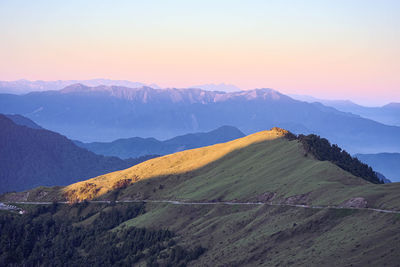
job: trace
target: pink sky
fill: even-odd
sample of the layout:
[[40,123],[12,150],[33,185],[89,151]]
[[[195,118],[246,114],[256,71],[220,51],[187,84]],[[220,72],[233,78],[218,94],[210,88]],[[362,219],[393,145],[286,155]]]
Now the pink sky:
[[228,1],[215,4],[208,2],[193,4],[172,1],[167,5],[160,1],[146,3],[118,1],[112,5],[106,2],[81,4],[77,1],[56,4],[51,1],[26,2],[22,4],[6,0],[0,4],[0,31],[2,38],[0,45],[0,80],[28,79],[33,80],[83,79],[98,78],[122,79],[148,83],[155,83],[163,87],[185,87],[197,84],[212,83],[230,83],[244,89],[267,87],[276,89],[284,93],[305,94],[326,98],[351,99],[363,104],[381,104],[395,101],[400,102],[400,25],[398,13],[400,5],[395,1],[309,1],[307,5],[296,1],[255,1],[248,4]]

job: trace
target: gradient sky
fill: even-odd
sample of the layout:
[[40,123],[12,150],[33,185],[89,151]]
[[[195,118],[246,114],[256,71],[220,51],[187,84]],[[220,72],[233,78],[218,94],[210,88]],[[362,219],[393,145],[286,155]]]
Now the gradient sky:
[[220,0],[204,1],[163,1],[99,1],[76,1],[0,0],[0,80],[14,80],[23,78],[33,80],[83,79],[98,78],[123,79],[147,83],[155,83],[164,87],[181,87],[206,83],[232,83],[244,89],[267,87],[276,89],[284,93],[305,94],[326,98],[351,99],[363,104],[381,104],[400,100],[400,1],[396,0],[301,0],[224,1]]

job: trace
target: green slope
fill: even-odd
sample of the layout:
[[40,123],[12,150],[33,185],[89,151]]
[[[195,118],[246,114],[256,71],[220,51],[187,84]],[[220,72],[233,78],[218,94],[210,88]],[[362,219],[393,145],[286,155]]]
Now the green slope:
[[[296,140],[289,141],[285,138],[276,138],[247,146],[229,153],[221,158],[195,170],[171,175],[161,175],[139,181],[124,189],[110,192],[100,198],[105,199],[166,199],[190,201],[262,201],[265,196],[276,194],[271,201],[275,203],[283,203],[288,202],[298,204],[323,205],[339,205],[352,198],[361,197],[366,199],[368,207],[392,209],[400,209],[400,184],[375,185],[368,182],[345,171],[328,161],[317,161],[309,153],[306,157],[302,145]],[[153,168],[159,168],[155,162]]]
[[[400,184],[373,184],[353,175],[330,162],[317,160],[295,139],[287,138],[287,132],[279,129],[273,129],[226,143],[182,152],[150,160],[128,169],[101,176],[63,188],[40,188],[24,193],[25,200],[39,200],[62,199],[62,194],[72,200],[94,198],[98,200],[176,200],[190,202],[216,202],[216,205],[179,205],[167,203],[144,203],[146,212],[114,224],[110,232],[120,236],[128,229],[145,228],[149,231],[167,229],[173,232],[175,242],[188,250],[198,247],[206,248],[199,257],[186,262],[190,266],[385,266],[398,266],[400,251],[400,214],[384,213],[366,209],[293,207],[285,204],[303,204],[313,206],[332,206],[339,207],[351,199],[362,198],[368,207],[390,210],[400,210]],[[103,210],[98,209],[82,218],[76,226],[91,227],[96,224],[101,213],[111,209],[107,204],[80,203],[72,205],[104,205]],[[120,240],[107,246],[123,247],[127,240]],[[161,264],[165,259],[161,253],[152,260]],[[264,202],[264,205],[242,205],[246,202]],[[63,216],[76,216],[66,207]],[[225,205],[220,201],[234,201],[238,205]],[[19,197],[15,193],[4,198]],[[281,204],[285,206],[273,206],[269,203]],[[147,266],[143,260],[140,265]],[[171,251],[167,247],[164,253]]]
[[113,231],[117,231],[126,227],[147,227],[151,229],[162,229],[167,228],[177,233],[179,242],[189,247],[200,245],[207,249],[204,255],[194,262],[193,266],[329,266],[397,266],[400,253],[400,215],[376,213],[368,211],[346,210],[318,210],[287,207],[251,206],[178,206],[167,204],[146,205],[147,213],[122,224]]
[[23,200],[51,200],[58,199],[63,200],[66,195],[70,201],[89,199],[117,200],[144,199],[198,201],[234,201],[245,202],[266,201],[276,203],[286,203],[316,205],[340,205],[353,198],[364,198],[367,202],[367,207],[387,209],[400,209],[400,184],[373,184],[353,175],[328,161],[316,160],[310,153],[306,153],[303,146],[298,140],[286,138],[287,131],[277,129],[261,132],[226,143],[181,152],[149,160],[125,170],[114,172],[68,186],[62,189],[45,188],[33,190],[29,193],[19,193],[25,196]]

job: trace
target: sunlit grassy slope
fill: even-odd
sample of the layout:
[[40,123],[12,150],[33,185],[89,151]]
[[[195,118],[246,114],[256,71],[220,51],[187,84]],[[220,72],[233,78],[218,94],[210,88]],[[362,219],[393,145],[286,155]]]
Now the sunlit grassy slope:
[[[65,191],[71,198],[75,197],[80,200],[96,197],[108,192],[116,186],[119,181],[129,179],[133,182],[150,178],[172,175],[179,175],[197,170],[222,158],[230,153],[244,148],[250,145],[277,139],[284,136],[287,132],[280,129],[273,129],[275,130],[261,132],[229,142],[201,148],[181,152],[150,160],[122,171],[119,171],[104,175],[85,181],[73,184],[67,187]],[[85,190],[92,188],[91,190]]]
[[400,208],[400,188],[399,184],[379,185],[374,185],[352,175],[329,162],[316,160],[310,155],[306,156],[302,146],[297,140],[290,141],[285,137],[286,131],[279,129],[273,129],[269,131],[264,131],[226,143],[181,152],[150,160],[125,170],[104,175],[82,182],[70,185],[64,189],[64,195],[72,201],[96,198],[111,199],[174,199],[196,201],[216,201],[220,200],[239,201],[262,201],[268,196],[274,198],[267,200],[277,203],[283,202],[302,203],[317,205],[339,205],[349,199],[356,197],[362,197],[366,199],[369,207]]

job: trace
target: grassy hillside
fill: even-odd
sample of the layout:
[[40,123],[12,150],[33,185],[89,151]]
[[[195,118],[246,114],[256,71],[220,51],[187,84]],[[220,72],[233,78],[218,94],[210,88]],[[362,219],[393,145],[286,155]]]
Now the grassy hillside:
[[[93,261],[101,259],[101,255],[115,255],[116,261],[108,264],[113,265],[138,259],[140,266],[160,266],[177,256],[176,243],[184,249],[181,255],[189,255],[201,247],[201,253],[195,253],[196,257],[182,256],[189,266],[372,266],[395,266],[399,263],[400,247],[400,214],[383,213],[369,210],[323,208],[316,209],[287,206],[255,205],[197,205],[177,205],[169,203],[142,203],[146,210],[132,217],[108,216],[103,215],[113,210],[114,205],[132,205],[128,203],[107,204],[82,202],[72,205],[61,205],[54,216],[58,218],[72,218],[78,237],[82,227],[89,229],[101,227],[107,232],[88,232],[83,240],[95,240],[95,248],[86,245],[86,241],[81,244],[78,251],[73,247],[73,260],[82,262],[82,253],[93,256]],[[150,199],[155,200],[178,200],[190,202],[218,202],[222,201],[279,203],[283,204],[330,205],[340,206],[355,198],[361,198],[366,201],[366,207],[400,210],[400,184],[373,184],[344,170],[331,162],[318,160],[304,149],[303,145],[298,139],[287,138],[288,132],[275,128],[226,143],[177,153],[150,160],[125,170],[114,172],[62,188],[41,188],[2,197],[28,200],[47,200],[62,199],[61,195],[67,196],[72,201],[96,198],[110,200]],[[141,250],[145,254],[129,254],[127,234],[138,230],[152,232],[167,230],[174,234],[173,241],[148,244],[153,248]],[[34,220],[49,220],[47,213]],[[109,218],[112,222],[103,221],[98,218]]]
[[229,142],[201,148],[181,152],[150,160],[131,168],[125,170],[104,175],[79,183],[73,184],[65,188],[65,192],[70,200],[79,200],[90,199],[100,196],[120,186],[117,185],[124,181],[129,184],[145,179],[173,176],[177,177],[184,174],[194,172],[210,164],[216,164],[216,161],[233,152],[247,147],[251,144],[256,144],[262,142],[279,138],[284,136],[285,132],[281,131],[265,131],[243,138]]
[[130,220],[117,227],[115,231],[131,227],[147,227],[151,229],[162,229],[166,227],[177,234],[179,242],[189,247],[200,245],[206,249],[205,254],[195,261],[193,266],[386,266],[397,266],[400,253],[400,216],[391,214],[379,214],[367,211],[345,210],[317,210],[288,207],[251,206],[177,206],[166,204],[146,205],[147,213]]
[[127,169],[106,174],[62,188],[41,188],[25,192],[6,195],[3,199],[10,198],[14,200],[63,200],[67,199],[72,202],[95,198],[109,200],[152,199],[194,201],[251,201],[315,205],[342,205],[353,198],[364,198],[367,207],[389,209],[400,209],[400,184],[391,184],[381,185],[373,184],[353,175],[330,162],[317,160],[312,154],[305,151],[304,146],[297,139],[287,138],[287,131],[276,128],[270,131],[264,131],[226,143],[181,152],[149,160]]
[[318,161],[310,154],[305,152],[303,145],[297,140],[291,140],[285,137],[287,132],[280,129],[274,129],[270,131],[260,132],[234,141],[207,147],[185,151],[150,160],[125,170],[114,172],[85,181],[73,184],[64,188],[64,194],[71,201],[77,201],[96,198],[107,199],[165,199],[199,201],[271,201],[275,203],[290,203],[320,205],[339,205],[352,198],[361,197],[367,201],[369,207],[384,208],[400,208],[399,184],[374,185],[345,171],[329,161]]

